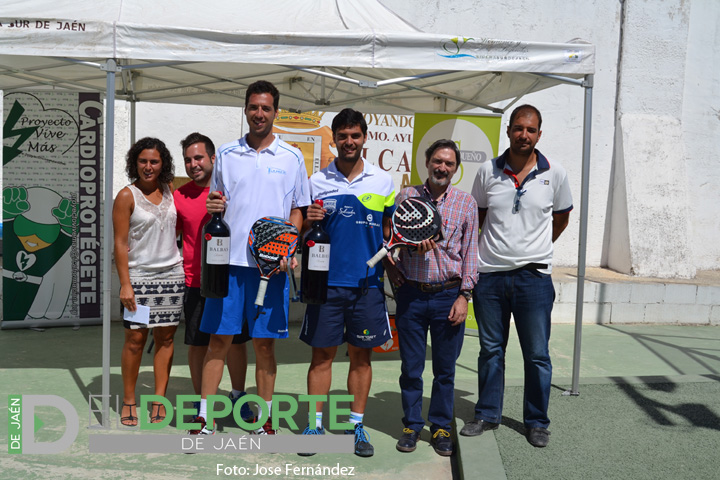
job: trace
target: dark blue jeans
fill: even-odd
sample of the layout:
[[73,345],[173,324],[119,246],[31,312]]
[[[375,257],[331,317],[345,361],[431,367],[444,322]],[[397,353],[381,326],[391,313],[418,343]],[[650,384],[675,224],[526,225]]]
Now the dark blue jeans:
[[514,320],[524,360],[524,399],[523,418],[526,428],[547,427],[550,423],[547,413],[551,385],[552,369],[548,346],[551,326],[551,314],[555,293],[550,275],[528,270],[515,270],[508,272],[481,273],[473,293],[475,314],[478,322],[480,347],[478,367],[479,398],[475,408],[475,418],[495,423],[501,422],[504,390],[505,355],[508,339],[511,313]]
[[402,406],[404,413],[403,424],[407,427],[419,432],[423,429],[425,422],[422,416],[423,379],[427,342],[427,334],[429,329],[432,345],[432,359],[433,379],[431,397],[427,420],[431,423],[431,432],[441,428],[450,432],[454,406],[454,386],[455,366],[462,347],[465,326],[464,322],[453,328],[448,319],[448,314],[459,293],[459,286],[437,293],[424,293],[406,284],[398,288],[396,300],[397,305],[396,320],[402,365],[400,380]]

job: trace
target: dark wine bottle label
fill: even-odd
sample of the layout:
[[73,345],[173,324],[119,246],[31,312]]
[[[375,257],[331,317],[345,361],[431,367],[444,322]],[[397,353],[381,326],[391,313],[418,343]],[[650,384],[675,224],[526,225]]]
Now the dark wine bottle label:
[[213,237],[210,233],[205,233],[206,245],[206,260],[207,264],[216,265],[222,265],[229,264],[230,260],[230,237],[221,237],[217,236]]
[[312,241],[307,242],[308,250],[308,269],[314,271],[329,271],[330,259],[330,244],[322,243],[316,243]]

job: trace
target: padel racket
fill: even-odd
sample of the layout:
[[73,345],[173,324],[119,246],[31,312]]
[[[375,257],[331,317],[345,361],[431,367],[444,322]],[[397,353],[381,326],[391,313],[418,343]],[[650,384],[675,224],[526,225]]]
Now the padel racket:
[[279,217],[263,217],[255,222],[250,231],[248,242],[251,253],[256,262],[261,274],[260,283],[255,303],[259,307],[263,307],[265,294],[270,277],[278,272],[280,267],[280,260],[284,257],[290,257],[295,253],[298,239],[298,230],[293,224]]
[[372,268],[395,247],[404,246],[415,248],[424,240],[432,239],[442,234],[442,218],[434,203],[423,197],[409,197],[398,205],[391,219],[391,227],[392,235],[390,239],[367,263],[368,267]]

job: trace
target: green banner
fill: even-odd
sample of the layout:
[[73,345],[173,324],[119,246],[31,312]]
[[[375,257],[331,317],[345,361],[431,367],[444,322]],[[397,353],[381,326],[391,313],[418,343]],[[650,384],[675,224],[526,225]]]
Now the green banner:
[[53,326],[99,323],[101,312],[101,276],[103,104],[100,93],[70,92],[13,92],[4,95],[3,110],[3,285],[3,305],[2,328]]

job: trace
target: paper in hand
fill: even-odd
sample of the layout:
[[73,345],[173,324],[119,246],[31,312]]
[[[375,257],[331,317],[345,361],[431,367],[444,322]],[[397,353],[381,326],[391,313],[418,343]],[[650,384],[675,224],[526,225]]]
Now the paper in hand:
[[148,325],[149,323],[150,307],[136,304],[136,311],[134,312],[124,309],[124,314],[123,319],[131,322],[138,323]]

